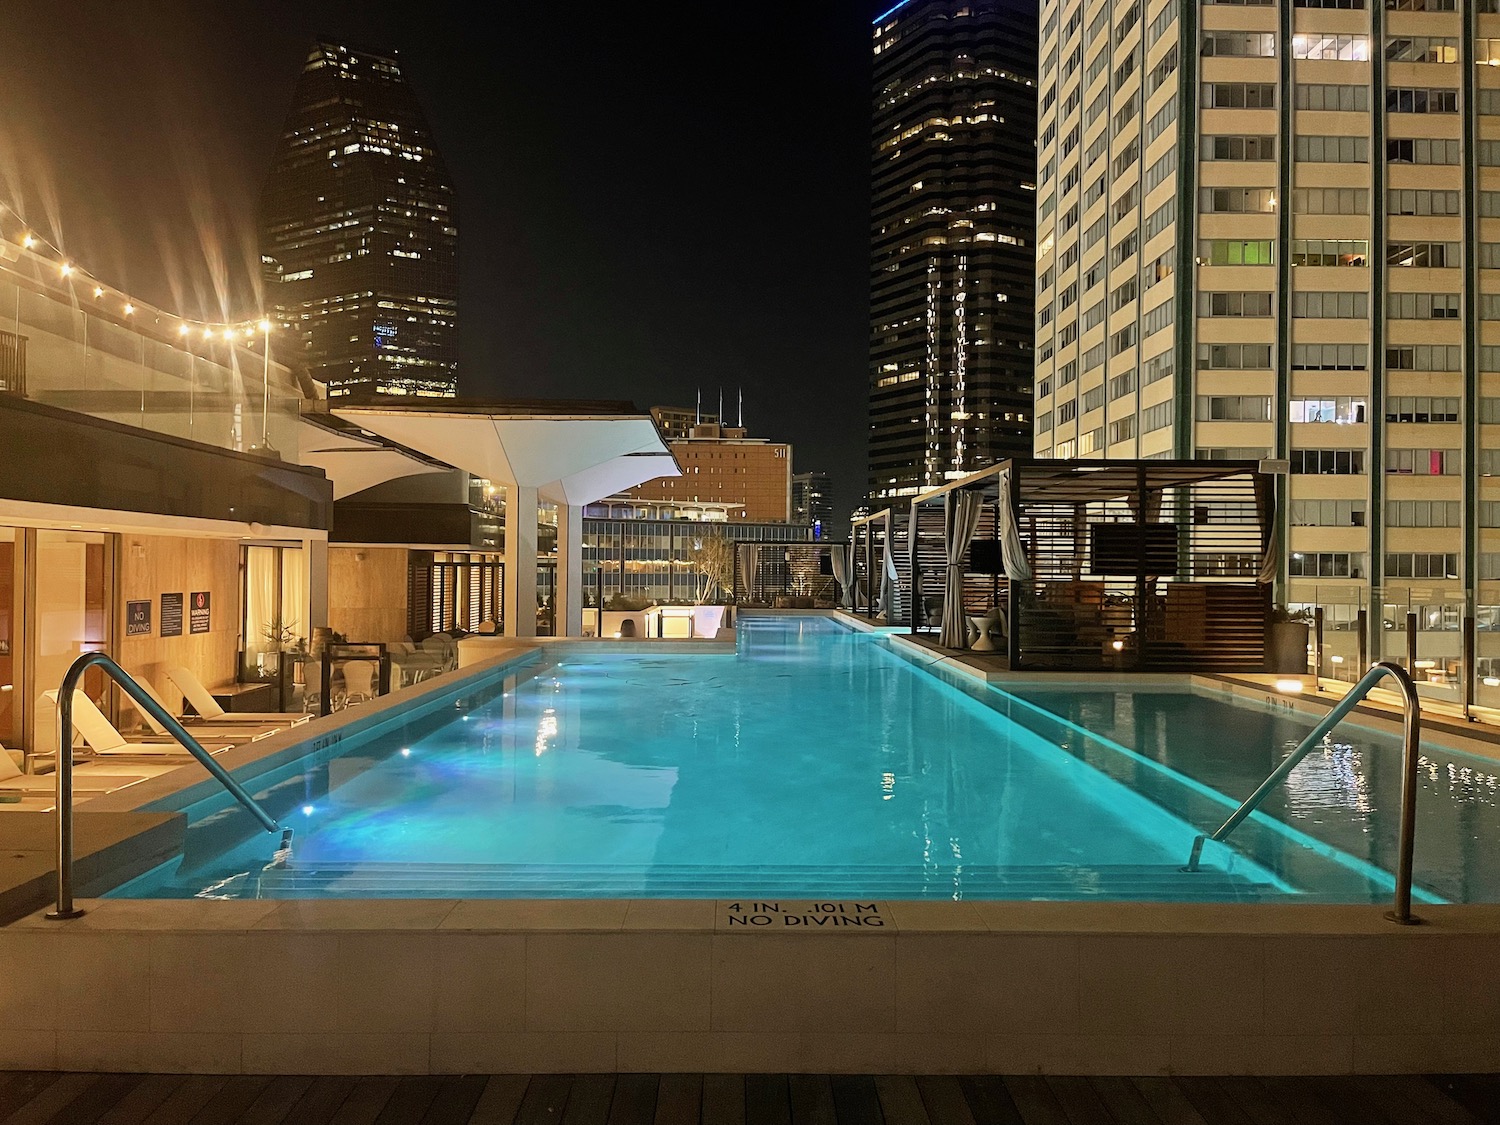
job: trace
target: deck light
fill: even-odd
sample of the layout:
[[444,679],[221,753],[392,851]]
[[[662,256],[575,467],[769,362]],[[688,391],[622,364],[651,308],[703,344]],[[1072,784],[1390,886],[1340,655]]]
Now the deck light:
[[1289,678],[1278,679],[1275,684],[1276,690],[1285,693],[1300,693],[1303,689],[1303,683],[1301,679]]
[[1486,677],[1482,680],[1485,686],[1496,687],[1500,687],[1500,678],[1494,677]]
[[1122,652],[1124,648],[1124,641],[1120,639],[1112,640],[1111,647],[1116,652]]

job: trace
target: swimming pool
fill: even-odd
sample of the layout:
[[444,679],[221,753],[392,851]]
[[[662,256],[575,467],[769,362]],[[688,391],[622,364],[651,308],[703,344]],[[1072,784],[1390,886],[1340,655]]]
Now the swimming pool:
[[[192,807],[185,856],[114,891],[122,897],[864,897],[898,899],[1380,900],[1390,891],[1381,848],[1359,849],[1255,818],[1235,836],[1235,851],[1211,844],[1203,874],[1180,871],[1194,835],[1219,823],[1234,802],[1158,746],[1151,761],[1119,740],[1121,707],[1085,692],[1041,702],[924,669],[896,652],[887,639],[817,617],[745,617],[736,655],[612,655],[595,646],[560,646],[374,735],[307,758],[257,783],[271,810],[298,830],[290,863],[271,867],[267,840],[222,796]],[[1082,728],[1108,712],[1116,723],[1094,736]],[[1263,754],[1243,772],[1262,777]]]

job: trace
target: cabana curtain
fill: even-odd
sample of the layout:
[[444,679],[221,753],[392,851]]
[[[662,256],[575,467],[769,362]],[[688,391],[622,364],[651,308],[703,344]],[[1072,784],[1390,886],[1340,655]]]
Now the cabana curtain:
[[1001,551],[1007,580],[1021,583],[1032,581],[1033,574],[1019,531],[1017,512],[1013,510],[1011,487],[1011,469],[1006,469],[998,475],[998,516],[1001,535]]
[[754,601],[758,574],[759,545],[746,543],[738,546],[738,553],[740,574],[745,590],[745,598],[747,602]]
[[888,623],[899,622],[901,615],[901,608],[899,594],[899,578],[890,541],[891,535],[889,531],[883,548],[883,554],[880,605],[881,614]]
[[1262,548],[1262,560],[1256,580],[1259,584],[1267,585],[1274,584],[1277,579],[1279,570],[1280,539],[1275,497],[1275,478],[1268,474],[1257,474],[1255,478],[1255,495],[1261,530]]
[[960,491],[950,494],[945,513],[946,578],[942,624],[939,643],[946,648],[963,648],[967,639],[967,631],[963,613],[964,559],[979,523],[983,499],[978,493]]
[[839,587],[839,604],[841,608],[851,608],[853,604],[853,588],[849,578],[850,571],[848,550],[853,548],[840,543],[834,543],[829,546],[833,576]]

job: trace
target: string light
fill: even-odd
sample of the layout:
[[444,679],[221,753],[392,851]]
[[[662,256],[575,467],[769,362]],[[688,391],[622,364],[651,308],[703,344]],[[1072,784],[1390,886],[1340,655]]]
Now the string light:
[[[212,341],[220,336],[233,344],[243,331],[245,340],[253,341],[258,334],[268,336],[276,326],[264,317],[225,324],[212,324],[164,313],[153,306],[138,302],[117,290],[110,289],[109,293],[120,300],[123,316],[133,317],[139,309],[156,313],[155,322],[159,324],[164,318],[178,323],[178,336],[187,340],[196,328],[201,328],[204,341]],[[57,246],[37,235],[15,208],[0,200],[0,211],[11,216],[21,233],[4,237],[15,237],[23,249],[39,255],[51,254],[62,279],[71,279],[79,275],[92,285],[92,295],[97,302],[106,297],[106,287],[68,259]]]

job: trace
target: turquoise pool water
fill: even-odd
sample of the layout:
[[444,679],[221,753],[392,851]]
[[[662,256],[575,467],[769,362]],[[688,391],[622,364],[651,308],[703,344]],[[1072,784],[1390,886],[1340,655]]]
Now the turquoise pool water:
[[1382,852],[1350,850],[1295,828],[1248,824],[1234,851],[1211,845],[1204,874],[1180,871],[1195,833],[1222,820],[1231,802],[1185,770],[1152,765],[1104,732],[1091,736],[1074,725],[1104,711],[1098,700],[1053,708],[927,672],[891,650],[887,640],[819,618],[745,618],[736,655],[609,655],[581,646],[498,677],[361,743],[316,755],[267,779],[259,795],[297,832],[290,863],[268,868],[273,844],[221,797],[192,808],[186,855],[114,892],[125,897],[825,897],[1224,900],[1284,898],[1371,902],[1389,893]]

